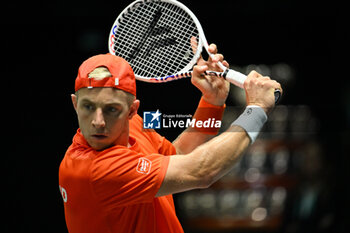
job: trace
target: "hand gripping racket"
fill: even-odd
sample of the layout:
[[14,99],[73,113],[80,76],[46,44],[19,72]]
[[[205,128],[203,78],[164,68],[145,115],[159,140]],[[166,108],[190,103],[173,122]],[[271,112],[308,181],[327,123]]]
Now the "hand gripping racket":
[[[141,81],[157,83],[172,81],[187,77],[191,77],[192,72],[190,71],[200,57],[203,47],[205,48],[209,56],[214,56],[207,51],[209,46],[200,23],[194,14],[183,4],[175,0],[136,0],[126,7],[120,15],[116,19],[112,27],[109,38],[109,53],[122,57],[129,62],[134,71],[136,79]],[[216,76],[224,78],[235,85],[242,88],[247,76],[239,72],[227,68],[219,61],[218,66],[225,72],[206,71],[206,75]],[[275,102],[277,103],[281,96],[280,90],[275,90]],[[197,40],[199,44],[194,45],[191,40],[194,36]]]

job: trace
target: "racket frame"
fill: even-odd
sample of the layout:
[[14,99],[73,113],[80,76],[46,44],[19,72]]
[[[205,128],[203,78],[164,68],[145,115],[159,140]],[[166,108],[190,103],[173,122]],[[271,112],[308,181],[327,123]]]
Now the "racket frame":
[[159,83],[171,81],[189,77],[193,76],[191,71],[190,71],[197,62],[200,57],[202,52],[202,48],[206,46],[208,47],[205,37],[204,38],[204,42],[202,36],[203,30],[197,18],[185,5],[178,1],[174,0],[136,0],[127,6],[119,15],[113,24],[112,28],[109,35],[109,43],[108,41],[109,52],[114,55],[116,51],[114,49],[114,43],[116,36],[115,30],[118,26],[125,16],[127,14],[132,10],[138,7],[139,4],[150,2],[164,2],[172,4],[177,6],[184,10],[193,20],[195,24],[198,31],[199,37],[197,48],[191,61],[182,69],[178,72],[164,77],[147,77],[141,76],[135,73],[135,78],[141,81],[155,83]]
[[[149,2],[164,2],[172,4],[177,6],[184,10],[192,19],[198,31],[198,43],[196,51],[192,59],[183,69],[176,73],[168,76],[162,77],[145,77],[135,74],[136,79],[144,82],[157,83],[161,83],[180,79],[190,77],[192,76],[192,72],[190,71],[197,62],[201,55],[203,48],[204,47],[210,57],[215,56],[209,52],[209,45],[205,36],[204,31],[198,19],[192,11],[186,6],[180,2],[176,0],[136,0],[128,5],[119,15],[113,24],[112,28],[110,32],[108,45],[110,53],[115,55],[114,44],[116,34],[115,30],[123,19],[125,15],[129,13],[132,10],[138,7],[138,5]],[[224,78],[231,83],[241,88],[244,88],[243,84],[247,77],[247,76],[237,71],[230,69],[226,68],[220,61],[216,64],[224,71],[222,72],[207,71],[205,74]],[[280,90],[275,90],[275,98],[277,104],[281,96]]]

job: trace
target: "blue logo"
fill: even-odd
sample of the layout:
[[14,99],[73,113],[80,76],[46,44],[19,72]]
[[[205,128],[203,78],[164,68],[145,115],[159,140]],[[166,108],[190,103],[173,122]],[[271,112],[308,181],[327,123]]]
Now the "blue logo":
[[161,114],[158,109],[156,112],[144,112],[143,115],[143,128],[146,129],[160,129],[161,127]]

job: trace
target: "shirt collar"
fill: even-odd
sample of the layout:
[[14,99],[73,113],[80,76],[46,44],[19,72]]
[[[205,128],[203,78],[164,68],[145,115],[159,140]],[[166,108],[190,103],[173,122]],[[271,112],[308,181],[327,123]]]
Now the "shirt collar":
[[[86,140],[81,132],[80,128],[79,128],[76,133],[76,134],[73,139],[73,143],[83,147],[87,149],[92,149],[91,147]],[[135,138],[131,136],[129,136],[129,145],[130,145],[129,149],[136,151],[138,151],[138,145]],[[124,147],[125,149],[125,146],[116,145],[112,147]],[[112,148],[111,146],[110,148]]]

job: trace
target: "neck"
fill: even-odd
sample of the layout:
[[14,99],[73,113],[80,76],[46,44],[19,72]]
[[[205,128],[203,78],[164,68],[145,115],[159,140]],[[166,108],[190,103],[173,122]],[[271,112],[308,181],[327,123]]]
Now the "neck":
[[127,120],[126,124],[127,124],[124,128],[117,140],[115,141],[114,145],[119,145],[123,146],[128,147],[129,143],[129,125]]

